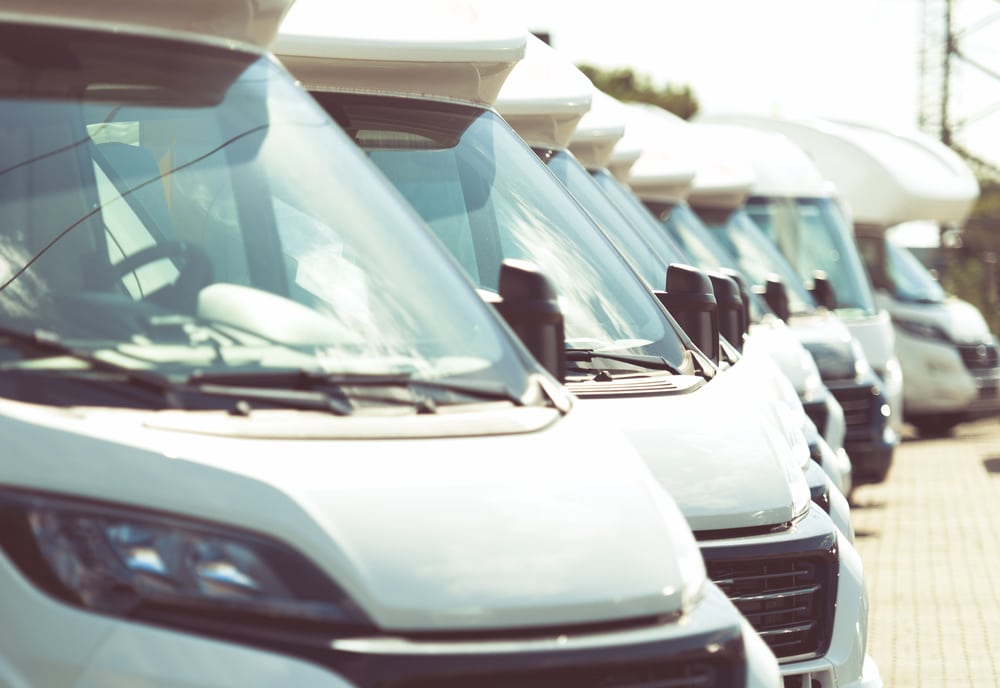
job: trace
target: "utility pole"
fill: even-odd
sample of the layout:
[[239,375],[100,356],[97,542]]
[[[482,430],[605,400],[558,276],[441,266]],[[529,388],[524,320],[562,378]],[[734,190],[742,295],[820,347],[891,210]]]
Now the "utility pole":
[[[959,0],[921,0],[921,32],[919,54],[919,102],[918,124],[923,131],[936,137],[961,155],[980,177],[1000,181],[1000,160],[988,160],[979,152],[971,150],[963,143],[963,132],[970,125],[1000,110],[1000,72],[992,68],[964,49],[965,41],[991,24],[1000,19],[1000,1],[997,10],[970,25],[960,27],[956,25],[954,8]],[[987,77],[996,85],[997,103],[979,112],[957,117],[952,101],[956,76],[961,69],[970,68]]]

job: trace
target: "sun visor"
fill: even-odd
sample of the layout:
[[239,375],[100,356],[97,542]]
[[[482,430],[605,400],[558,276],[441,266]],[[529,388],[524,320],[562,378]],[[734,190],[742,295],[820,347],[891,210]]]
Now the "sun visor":
[[453,0],[427,0],[419,2],[376,0],[346,6],[326,0],[295,0],[271,49],[307,90],[344,91],[447,99],[491,105],[515,64],[523,57],[528,33],[524,26],[516,25],[483,5]]
[[173,0],[169,2],[158,0],[5,0],[0,8],[0,21],[7,23],[22,23],[70,26],[78,28],[141,34],[169,38],[234,41],[266,49],[273,39],[283,18],[291,5],[293,0],[255,0],[251,2],[227,0]]
[[530,146],[561,149],[568,148],[574,132],[581,119],[590,109],[595,89],[591,81],[570,61],[557,51],[533,35],[529,35],[524,59],[519,62],[501,89],[495,106],[501,115]]
[[570,144],[570,150],[584,167],[594,170],[608,167],[615,147],[624,136],[626,119],[625,106],[615,98],[595,88],[591,108],[582,118],[573,133]]

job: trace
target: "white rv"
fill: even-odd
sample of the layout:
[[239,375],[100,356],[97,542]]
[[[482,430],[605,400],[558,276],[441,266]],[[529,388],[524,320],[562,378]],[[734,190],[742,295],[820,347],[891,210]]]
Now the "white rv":
[[[628,111],[625,105],[600,91],[595,91],[593,105],[577,126],[570,144],[570,155],[563,151],[543,157],[549,167],[594,218],[640,276],[653,290],[663,289],[669,263],[696,263],[674,244],[661,225],[613,175],[607,168],[615,147],[625,136]],[[842,444],[844,433],[843,415],[838,402],[823,385],[812,357],[781,321],[771,318],[775,326],[747,322],[746,304],[738,305],[737,317],[729,319],[730,327],[720,326],[723,348],[723,363],[730,357],[756,367],[762,377],[762,389],[772,385],[775,399],[786,408],[789,422],[801,425],[812,454],[843,494],[850,490],[850,463]],[[806,402],[820,409],[824,422],[822,436],[803,408]],[[810,486],[824,503],[829,499],[819,482]],[[726,308],[720,305],[720,322],[727,322]],[[843,532],[851,532],[846,514]],[[705,270],[716,269],[718,265],[700,265]],[[750,292],[740,298],[752,299]],[[768,333],[760,334],[762,326]]]
[[780,121],[774,126],[808,153],[828,180],[833,183],[853,224],[855,239],[875,290],[876,304],[890,314],[895,330],[896,352],[904,375],[903,418],[927,436],[946,433],[963,420],[996,415],[1000,409],[1000,366],[995,339],[979,310],[967,302],[946,294],[921,263],[890,238],[892,228],[905,222],[926,221],[958,227],[965,221],[979,195],[978,183],[971,171],[958,155],[938,141],[918,132],[896,132],[857,123],[818,120],[814,121]]
[[[829,183],[806,153],[788,138],[744,123],[742,118],[711,117],[702,121],[731,125],[715,129],[715,138],[755,168],[756,180],[745,207],[755,224],[776,244],[820,305],[815,286],[821,281],[829,307],[843,322],[855,343],[849,341],[840,347],[816,346],[811,349],[822,371],[824,359],[829,358],[831,371],[853,356],[850,347],[859,345],[864,358],[878,376],[869,386],[859,378],[867,377],[845,365],[840,379],[860,382],[855,391],[838,396],[846,414],[857,418],[853,433],[849,423],[847,444],[858,483],[883,481],[889,471],[902,426],[902,376],[894,348],[894,334],[888,313],[879,307],[839,201]],[[819,272],[825,279],[814,279]],[[862,424],[861,418],[872,419]]]
[[[636,684],[665,677],[680,685],[779,685],[775,658],[705,575],[702,557],[684,518],[622,435],[579,414],[571,397],[528,353],[362,153],[266,51],[288,3],[208,0],[71,2],[25,0],[0,7],[0,437],[0,684],[14,688],[363,686],[580,685]],[[525,292],[545,282],[535,273],[509,265],[499,295],[509,314],[547,317],[527,329],[562,346],[551,301]],[[522,54],[525,38],[512,31],[492,44],[502,72]]]
[[[842,322],[823,309],[818,310],[796,274],[779,255],[754,255],[749,262],[735,251],[736,246],[724,246],[714,232],[723,231],[749,237],[755,229],[742,204],[731,209],[733,202],[744,196],[746,182],[756,183],[755,169],[719,141],[720,131],[704,137],[701,129],[659,109],[640,108],[632,111],[637,123],[646,129],[647,151],[637,160],[629,180],[634,190],[670,234],[699,264],[722,266],[739,270],[755,290],[767,291],[767,282],[780,278],[761,299],[768,304],[757,308],[757,318],[765,319],[769,308],[788,325],[791,332],[812,355],[823,382],[841,405],[846,430],[843,444],[851,463],[851,487],[885,479],[897,437],[889,425],[887,401],[879,381]],[[696,159],[710,160],[719,155],[724,155],[714,172],[690,183],[680,195],[677,189],[662,186],[659,180],[686,166],[696,171]],[[807,407],[818,427],[823,427],[826,408],[812,405]],[[697,213],[687,201],[700,184],[694,199],[698,204]],[[775,304],[772,298],[776,292],[788,305]],[[765,329],[761,335],[770,335],[773,343],[774,332]],[[766,136],[750,130],[742,130],[752,136]],[[772,262],[760,262],[762,256]]]
[[[496,269],[503,259],[528,259],[552,276],[566,319],[567,383],[596,426],[623,426],[656,476],[678,502],[698,537],[711,571],[752,614],[759,633],[780,646],[785,659],[796,657],[800,671],[830,677],[840,664],[862,675],[862,666],[878,672],[865,656],[867,609],[860,558],[821,508],[812,506],[802,468],[808,456],[738,396],[738,369],[721,376],[704,352],[698,351],[568,192],[493,108],[482,77],[497,73],[495,52],[485,43],[471,50],[467,41],[449,46],[436,33],[432,46],[409,28],[364,42],[337,34],[337,22],[308,21],[293,11],[277,43],[278,55],[341,123],[425,219],[483,294],[493,299]],[[585,79],[553,114],[554,92],[535,87],[530,97],[508,96],[508,115],[554,149],[566,147],[574,125],[589,104],[593,86]],[[809,571],[812,579],[778,582],[775,572]],[[460,84],[469,89],[464,95],[440,89]],[[380,80],[364,86],[365,72]],[[583,77],[571,66],[573,80]],[[439,78],[450,69],[454,79]],[[770,583],[783,586],[776,595]]]

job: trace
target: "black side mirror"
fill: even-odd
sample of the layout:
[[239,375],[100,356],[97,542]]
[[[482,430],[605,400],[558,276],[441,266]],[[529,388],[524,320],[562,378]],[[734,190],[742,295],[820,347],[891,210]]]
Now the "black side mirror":
[[750,303],[751,299],[750,292],[750,287],[747,281],[741,273],[736,270],[729,268],[721,268],[720,272],[734,280],[738,286],[742,303],[742,318],[741,327],[744,335],[748,333],[751,322],[750,309]]
[[836,308],[836,296],[832,285],[826,273],[820,269],[813,271],[813,281],[810,290],[815,300],[818,305],[827,309],[832,310]]
[[657,296],[699,350],[717,365],[720,360],[718,307],[711,281],[706,273],[692,266],[679,264],[670,264],[668,268],[665,292],[655,292]]
[[565,379],[565,352],[564,319],[558,304],[556,292],[550,280],[532,264],[525,261],[507,259],[501,264],[498,287],[499,299],[494,306],[542,366],[561,382]]
[[731,276],[718,271],[708,271],[707,274],[711,282],[716,300],[720,335],[740,351],[742,351],[743,338],[746,331],[744,324],[744,301],[741,294],[739,284]]
[[767,304],[776,316],[783,321],[787,321],[790,316],[790,310],[787,293],[783,283],[780,278],[775,275],[769,275],[763,289],[763,295]]

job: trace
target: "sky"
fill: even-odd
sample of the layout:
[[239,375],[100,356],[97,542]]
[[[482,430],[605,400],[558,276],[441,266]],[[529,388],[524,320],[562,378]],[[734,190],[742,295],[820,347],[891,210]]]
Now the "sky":
[[[921,0],[619,0],[613,3],[591,0],[493,0],[531,30],[550,32],[552,44],[574,62],[607,67],[629,67],[660,84],[690,85],[705,114],[736,112],[793,117],[827,117],[853,120],[892,129],[917,127],[920,97]],[[989,23],[993,14],[1000,20],[1000,3],[995,0],[954,0],[954,28],[971,29],[961,43],[976,60],[999,73],[996,79],[964,65],[956,65],[951,111],[955,119],[979,115],[961,135],[982,155],[1000,163],[1000,48],[1000,21]],[[923,0],[942,9],[945,0]]]

